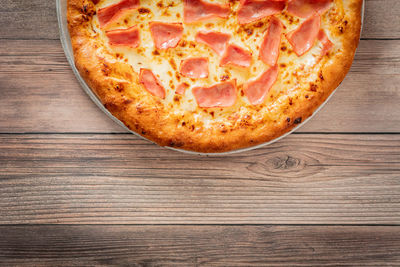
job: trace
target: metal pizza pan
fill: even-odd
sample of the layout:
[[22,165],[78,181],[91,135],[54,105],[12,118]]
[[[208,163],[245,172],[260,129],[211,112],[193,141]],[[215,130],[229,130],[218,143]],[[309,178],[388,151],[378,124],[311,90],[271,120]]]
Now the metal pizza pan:
[[[67,22],[67,0],[56,0],[57,15],[61,42],[67,59],[78,81],[83,89],[94,103],[106,114],[114,121],[129,132],[143,139],[155,144],[154,142],[140,135],[126,127],[122,122],[111,114],[104,106],[100,100],[87,84],[80,74],[75,65],[70,36],[69,34]],[[165,148],[185,153],[198,155],[213,156],[221,156],[244,152],[260,148],[276,142],[284,138],[297,130],[313,118],[326,104],[333,96],[337,89],[315,110],[313,114],[302,123],[288,132],[277,138],[265,143],[250,147],[221,153],[203,153],[174,148],[166,146]],[[365,4],[364,0],[362,11],[362,25],[363,27]]]

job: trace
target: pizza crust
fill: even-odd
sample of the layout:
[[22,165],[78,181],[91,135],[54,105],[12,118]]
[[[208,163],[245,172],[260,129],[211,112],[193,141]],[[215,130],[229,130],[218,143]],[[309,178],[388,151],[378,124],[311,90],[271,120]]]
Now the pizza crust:
[[[98,39],[92,38],[90,31],[90,24],[96,9],[91,0],[68,0],[68,12],[67,17],[76,66],[83,78],[96,94],[108,110],[131,130],[160,145],[192,151],[208,153],[225,152],[240,149],[265,143],[277,138],[290,131],[312,115],[315,110],[324,102],[343,80],[351,66],[360,37],[361,25],[362,0],[336,0],[335,3],[342,4],[345,11],[343,19],[333,24],[330,29],[341,40],[343,49],[329,58],[322,58],[327,62],[318,72],[315,79],[299,90],[280,96],[274,105],[268,107],[268,112],[259,115],[260,107],[246,107],[242,112],[241,105],[246,105],[245,100],[239,100],[236,105],[226,110],[216,109],[203,109],[199,108],[194,112],[188,112],[183,115],[170,112],[174,108],[143,90],[139,85],[138,78],[131,65],[116,60],[114,56],[107,52]],[[179,105],[181,100],[179,96],[175,96],[175,102]],[[214,121],[211,114],[222,114]],[[198,120],[199,116],[207,119]]]

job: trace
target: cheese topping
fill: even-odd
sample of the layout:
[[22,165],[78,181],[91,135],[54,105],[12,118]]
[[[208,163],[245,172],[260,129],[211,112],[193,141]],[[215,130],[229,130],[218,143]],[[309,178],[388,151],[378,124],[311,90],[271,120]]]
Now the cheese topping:
[[[117,58],[130,64],[136,73],[141,73],[142,83],[150,93],[158,97],[167,105],[176,106],[175,98],[177,93],[181,99],[177,108],[172,111],[176,114],[194,111],[199,107],[231,107],[230,112],[234,109],[240,114],[244,114],[255,105],[266,103],[261,109],[273,110],[274,104],[284,100],[293,92],[309,81],[315,80],[317,75],[311,71],[320,64],[321,55],[331,52],[340,51],[340,43],[326,32],[324,36],[319,30],[329,28],[329,19],[324,14],[330,11],[326,6],[317,5],[319,12],[318,21],[314,18],[303,18],[287,12],[287,2],[280,0],[259,1],[253,0],[230,1],[226,0],[211,0],[203,1],[187,0],[183,1],[173,0],[141,0],[139,6],[115,15],[108,14],[109,19],[105,23],[98,12],[92,22],[93,34],[98,36],[103,41],[105,48],[112,54],[123,56]],[[133,28],[139,29],[140,45],[124,46],[112,45],[112,40],[107,38],[108,31]],[[121,0],[101,0],[97,5],[99,11],[119,4]],[[212,120],[218,120],[218,115],[228,111],[220,109],[214,113]],[[192,65],[191,59],[202,59],[199,66]],[[258,7],[257,14],[252,15],[247,11]],[[204,58],[207,62],[207,75],[206,75]],[[303,28],[312,29],[306,32]]]

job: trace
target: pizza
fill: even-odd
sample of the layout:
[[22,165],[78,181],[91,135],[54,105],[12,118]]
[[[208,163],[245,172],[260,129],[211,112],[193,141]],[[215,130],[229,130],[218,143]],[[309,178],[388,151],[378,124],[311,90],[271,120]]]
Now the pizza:
[[108,110],[131,130],[160,145],[191,151],[210,153],[224,152],[251,147],[273,140],[290,131],[310,117],[337,87],[350,69],[359,40],[361,27],[362,0],[154,0],[68,0],[68,24],[76,67],[86,82]]

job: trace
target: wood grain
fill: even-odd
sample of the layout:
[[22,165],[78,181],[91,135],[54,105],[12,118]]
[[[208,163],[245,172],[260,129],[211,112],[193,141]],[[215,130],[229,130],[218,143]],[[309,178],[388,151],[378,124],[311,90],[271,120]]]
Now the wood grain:
[[235,224],[247,223],[268,224],[309,223],[327,224],[338,223],[344,224],[363,223],[400,224],[400,135],[335,135],[295,134],[271,146],[249,152],[223,157],[203,157],[188,155],[163,149],[128,135],[0,135],[0,195],[1,224],[39,223],[140,224],[202,223]]
[[[18,40],[3,40],[0,44],[0,86],[2,94],[0,101],[0,132],[14,133],[35,132],[85,132],[120,133],[125,131],[111,120],[98,109],[84,93],[72,73],[58,41],[44,40],[30,41]],[[307,132],[400,132],[400,118],[399,114],[400,92],[400,40],[369,40],[362,41],[352,69],[350,73],[327,106],[306,126],[299,131]]]
[[[29,1],[2,0],[0,8],[0,48],[0,266],[316,266],[400,266],[400,134],[355,134],[359,133],[399,133],[400,73],[400,0],[367,0],[363,38],[352,71],[331,101],[302,131],[275,144],[255,151],[223,157],[201,157],[183,154],[163,149],[128,134],[103,114],[82,91],[65,60],[59,41],[54,1],[35,0]],[[345,132],[354,134],[335,134],[331,132]],[[44,225],[16,225],[37,223]]]
[[309,226],[178,226],[20,226],[0,227],[0,263],[4,266],[16,265],[21,266],[177,266],[398,266],[400,262],[400,227]]
[[[59,39],[55,1],[44,1],[38,0],[26,1],[2,0],[2,5],[0,5],[0,25],[8,25],[0,28],[0,39]],[[397,0],[366,0],[365,25],[362,37],[369,39],[396,39],[400,38],[400,21],[397,16],[400,12],[400,2]]]

